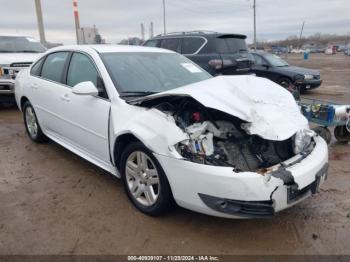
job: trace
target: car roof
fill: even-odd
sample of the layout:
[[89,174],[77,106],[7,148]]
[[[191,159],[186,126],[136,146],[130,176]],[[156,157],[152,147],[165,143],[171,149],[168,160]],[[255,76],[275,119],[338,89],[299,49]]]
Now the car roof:
[[163,34],[158,35],[150,39],[161,39],[165,38],[182,37],[195,37],[195,36],[199,37],[218,38],[230,37],[231,38],[237,38],[246,39],[247,37],[246,35],[240,34],[224,33],[214,32],[198,31],[195,31],[191,32],[178,32]]
[[30,36],[17,34],[0,34],[0,37],[20,37],[31,38],[35,39],[35,38]]
[[122,45],[108,44],[101,44],[99,45],[71,45],[61,46],[50,49],[50,51],[62,51],[66,50],[87,51],[95,51],[99,53],[129,52],[146,52],[169,53],[173,53],[175,52],[169,50],[158,48],[151,47],[137,46]]
[[252,54],[256,54],[264,56],[264,55],[269,54],[271,53],[269,53],[264,51],[260,51],[259,50],[255,51],[251,51],[250,53]]

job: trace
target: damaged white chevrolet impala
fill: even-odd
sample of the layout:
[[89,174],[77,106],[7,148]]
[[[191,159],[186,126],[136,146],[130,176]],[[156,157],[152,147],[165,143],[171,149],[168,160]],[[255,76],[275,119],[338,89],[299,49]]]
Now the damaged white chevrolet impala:
[[175,203],[182,207],[206,214],[230,218],[261,218],[273,216],[277,212],[293,205],[315,193],[327,177],[328,165],[328,150],[325,141],[309,129],[307,120],[302,116],[296,103],[289,92],[269,80],[253,76],[220,76],[214,78],[185,57],[170,51],[155,48],[99,45],[95,46],[69,46],[52,49],[44,55],[28,69],[21,71],[16,80],[15,94],[18,105],[23,113],[25,126],[29,136],[33,141],[40,142],[50,138],[73,152],[122,179],[128,197],[139,210],[150,215],[158,215],[173,207]]

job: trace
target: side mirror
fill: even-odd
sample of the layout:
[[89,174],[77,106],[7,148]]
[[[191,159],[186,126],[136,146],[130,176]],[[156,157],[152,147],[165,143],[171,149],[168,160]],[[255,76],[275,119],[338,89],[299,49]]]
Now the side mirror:
[[265,63],[261,65],[267,69],[269,69],[270,65],[269,65]]
[[95,86],[91,81],[85,81],[87,82],[82,82],[77,84],[72,88],[72,92],[77,95],[88,95],[97,96],[99,93],[98,89]]

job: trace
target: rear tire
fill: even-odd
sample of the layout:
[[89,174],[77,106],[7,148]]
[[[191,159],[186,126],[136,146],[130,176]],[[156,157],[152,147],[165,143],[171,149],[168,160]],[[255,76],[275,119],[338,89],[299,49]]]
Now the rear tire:
[[350,140],[350,133],[345,125],[343,126],[336,126],[334,130],[334,134],[337,141],[340,142],[349,142]]
[[23,115],[25,126],[27,133],[31,140],[37,143],[40,143],[45,142],[48,140],[47,138],[42,131],[41,127],[40,126],[35,112],[33,107],[29,101],[27,101],[23,106]]
[[127,146],[122,154],[120,164],[120,172],[124,187],[128,197],[136,208],[147,215],[156,216],[160,215],[173,208],[175,203],[172,194],[170,186],[166,176],[161,166],[150,150],[145,147],[141,142],[132,142]]

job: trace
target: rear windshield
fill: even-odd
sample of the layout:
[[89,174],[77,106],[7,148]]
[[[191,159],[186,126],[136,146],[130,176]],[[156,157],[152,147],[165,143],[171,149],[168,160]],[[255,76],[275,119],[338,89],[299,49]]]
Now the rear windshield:
[[38,41],[32,38],[27,37],[7,36],[0,36],[0,54],[1,52],[12,53],[19,53],[23,52],[34,53],[39,53],[44,52],[46,51],[45,47],[41,45]]
[[240,38],[228,37],[220,37],[216,39],[216,48],[218,53],[230,53],[247,52],[248,50],[245,40],[245,39]]

